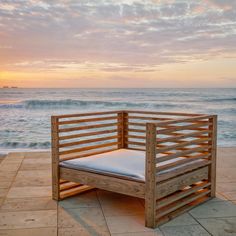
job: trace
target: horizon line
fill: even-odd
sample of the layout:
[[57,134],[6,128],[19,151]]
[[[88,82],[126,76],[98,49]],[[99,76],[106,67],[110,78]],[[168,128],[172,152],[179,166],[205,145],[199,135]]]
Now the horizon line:
[[63,87],[65,88],[61,87],[14,87],[10,86],[8,87],[0,87],[0,89],[236,89],[236,87]]

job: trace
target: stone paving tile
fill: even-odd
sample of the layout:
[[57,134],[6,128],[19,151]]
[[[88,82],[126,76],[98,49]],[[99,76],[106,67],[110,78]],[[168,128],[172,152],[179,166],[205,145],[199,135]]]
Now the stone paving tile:
[[[181,235],[181,233],[185,233],[186,231],[186,234],[182,234],[185,235],[198,235],[197,233],[204,235],[208,235],[202,227],[198,227],[199,225],[199,223],[188,213],[184,213],[186,214],[181,215],[166,223],[160,226],[160,228],[164,235],[171,235],[175,236],[175,232],[174,230],[176,227],[176,235]],[[190,234],[191,233],[195,233],[197,234]],[[187,234],[188,231],[189,234]]]
[[50,170],[51,168],[51,164],[45,163],[40,164],[36,165],[33,163],[24,163],[26,164],[22,164],[20,167],[20,170],[23,170],[21,171],[26,170]]
[[119,234],[126,233],[144,232],[146,231],[153,232],[153,229],[152,229],[145,227],[144,216],[143,214],[140,214],[138,215],[117,216],[110,216],[106,217],[107,224],[110,232],[112,233],[110,234],[121,233]]
[[56,210],[43,210],[39,211],[28,211],[8,212],[0,212],[0,229],[8,229],[27,228],[50,227],[56,227],[57,223],[57,214]]
[[109,231],[101,231],[101,229],[99,228],[82,228],[74,227],[72,228],[59,228],[58,231],[58,236],[110,236],[110,235]]
[[0,207],[1,207],[4,201],[4,198],[0,198]]
[[227,192],[231,192],[236,191],[236,182],[232,182],[228,183],[217,183],[217,190],[220,192],[224,192],[222,193]]
[[18,229],[4,230],[0,230],[0,236],[44,236],[42,235],[51,236],[57,236],[57,228],[55,227],[51,227],[49,228],[41,228],[23,229]]
[[5,155],[1,155],[0,153],[0,164],[3,162],[6,157]]
[[36,166],[42,164],[51,164],[51,158],[41,158],[43,157],[36,158],[32,157],[34,158],[25,158],[22,163],[22,165],[29,164],[34,164]]
[[37,158],[39,159],[31,158],[27,158],[29,159],[24,159],[21,165],[19,170],[51,170],[51,160],[50,158],[46,159],[48,158]]
[[32,171],[26,170],[28,171],[18,171],[17,175],[14,182],[12,186],[14,187],[18,187],[35,186],[51,186],[52,182],[51,173],[51,171],[47,170],[36,170]]
[[44,187],[39,186],[35,187],[31,186],[32,187],[12,187],[9,191],[7,195],[7,198],[19,198],[36,197],[47,197],[52,195],[52,191],[51,186],[42,186]]
[[24,154],[24,158],[27,159],[37,159],[41,158],[50,159],[50,153],[48,152],[25,152]]
[[183,226],[169,226],[161,228],[161,230],[164,234],[166,236],[210,236],[210,235],[202,226],[198,225],[187,225]]
[[224,192],[224,195],[228,200],[232,201],[236,200],[236,191],[232,192]]
[[21,211],[40,210],[56,210],[57,208],[57,202],[51,199],[53,198],[49,197],[45,197],[43,198],[6,198],[0,209],[1,213],[3,211]]
[[14,164],[21,163],[22,162],[24,158],[22,157],[21,157],[11,156],[13,157],[7,156],[7,158],[6,158],[2,161],[0,165],[7,164]]
[[215,236],[231,236],[236,235],[236,215],[235,217],[221,218],[216,218],[200,219],[198,220],[203,227],[210,233]]
[[137,197],[136,198],[120,194],[104,191],[99,190],[98,193],[98,197],[100,202],[105,216],[116,216],[129,215],[144,214],[144,207]]
[[11,183],[14,179],[16,174],[16,172],[8,171],[0,171],[0,181],[11,181]]
[[20,166],[21,163],[1,163],[0,167],[0,171],[10,171],[14,172],[18,170]]
[[218,150],[217,167],[220,168],[235,167],[236,169],[236,164],[234,155],[231,154],[234,153],[235,153],[235,148],[222,148],[224,149],[219,148]]
[[177,226],[194,225],[198,225],[198,223],[189,213],[185,213],[181,215],[164,224],[160,226],[160,229],[164,228],[162,227],[173,226]]
[[[213,198],[219,200],[217,201],[222,200],[227,200],[227,198],[223,195],[221,194],[223,193],[216,192],[216,198]],[[213,200],[214,199],[210,200],[213,201]]]
[[9,188],[11,186],[12,182],[13,181],[8,181],[0,180],[0,188]]
[[[12,159],[16,160],[23,159],[25,157],[25,153],[23,152],[11,152],[7,154],[7,160],[14,160]],[[6,161],[6,158],[5,159]]]
[[120,233],[111,234],[111,236],[164,236],[164,235],[159,229],[155,229],[155,231],[151,232],[138,232],[128,233],[124,233],[118,234]]
[[89,207],[100,207],[100,204],[97,198],[96,190],[92,190],[76,196],[71,197],[59,202],[59,206],[63,207],[64,208],[72,208]]
[[[219,202],[224,202],[228,200],[223,198],[218,197],[214,197],[216,198],[213,198],[206,202],[207,203],[218,202],[221,201]],[[205,204],[204,202],[203,204]],[[198,207],[198,206],[197,205],[197,207]]]
[[[84,234],[85,235],[89,232],[93,235],[109,235],[109,231],[107,227],[105,219],[102,212],[101,208],[97,207],[91,207],[85,208],[85,207],[73,209],[67,209],[60,207],[58,209],[58,226],[60,233],[60,235],[69,235],[65,233],[69,231],[70,229],[72,233],[77,231],[78,235]],[[78,229],[79,230],[81,234],[78,233]]]
[[7,156],[1,163],[0,165],[9,164],[20,164],[23,160],[23,158],[19,157],[21,158],[15,157],[9,157]]
[[197,219],[202,218],[208,218],[223,217],[227,217],[236,216],[236,206],[232,203],[228,201],[213,201],[211,200],[193,209],[189,212],[193,217]]
[[2,198],[6,196],[8,192],[8,188],[0,188],[0,198]]
[[228,182],[228,183],[232,182],[236,182],[236,168],[220,168],[218,169],[217,170],[217,183],[224,183]]
[[217,191],[224,194],[222,195],[224,196],[226,200],[227,199],[233,201],[231,200],[236,200],[236,182],[229,182],[231,183],[225,182],[227,183],[218,183],[217,186]]

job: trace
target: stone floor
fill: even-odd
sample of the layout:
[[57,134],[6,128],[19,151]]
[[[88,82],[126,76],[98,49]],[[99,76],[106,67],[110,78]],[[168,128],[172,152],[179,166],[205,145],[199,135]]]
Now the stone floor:
[[48,153],[10,153],[0,164],[0,236],[39,236],[44,235],[48,236],[61,235],[81,236],[94,235],[131,236],[129,235],[146,236],[152,235],[161,236],[179,236],[200,235],[204,236],[211,235],[225,236],[230,235],[236,235],[236,148],[220,148],[218,152],[217,177],[217,198],[209,201],[199,206],[154,230],[150,229],[144,227],[144,202],[139,199],[105,191],[99,190],[94,190],[81,195],[70,198],[59,203],[51,200],[51,173],[50,158]]

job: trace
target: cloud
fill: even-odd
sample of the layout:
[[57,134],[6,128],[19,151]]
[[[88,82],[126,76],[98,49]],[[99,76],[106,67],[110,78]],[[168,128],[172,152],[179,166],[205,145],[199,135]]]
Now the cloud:
[[[229,56],[235,57],[236,51],[236,8],[235,1],[220,0],[194,1],[185,0],[181,1],[154,1],[149,0],[141,1],[113,1],[109,0],[91,1],[85,1],[59,0],[55,2],[48,1],[22,0],[12,0],[0,3],[0,63],[9,67],[27,61],[37,62],[42,61],[57,61],[52,67],[62,69],[66,65],[58,65],[58,61],[69,61],[71,67],[76,67],[73,62],[79,63],[89,61],[93,63],[113,63],[124,64],[123,70],[129,70],[133,66],[133,70],[137,70],[136,64],[157,66],[162,64],[179,63],[195,60]],[[115,71],[121,69],[109,67],[102,70]],[[153,70],[153,68],[139,68],[138,70]],[[12,45],[9,49],[4,45]],[[42,64],[46,68],[51,69],[47,65]],[[30,65],[35,69],[35,65]]]

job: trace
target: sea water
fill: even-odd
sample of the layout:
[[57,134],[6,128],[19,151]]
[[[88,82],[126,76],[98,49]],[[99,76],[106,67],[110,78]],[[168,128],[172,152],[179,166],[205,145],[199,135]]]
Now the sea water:
[[65,89],[0,89],[0,153],[5,153],[10,151],[29,150],[46,150],[50,148],[50,115],[77,113],[92,111],[98,111],[122,109],[135,109],[155,111],[184,112],[193,113],[214,114],[218,114],[218,142],[219,146],[236,146],[236,89],[199,89],[163,89],[161,88],[153,89]]

